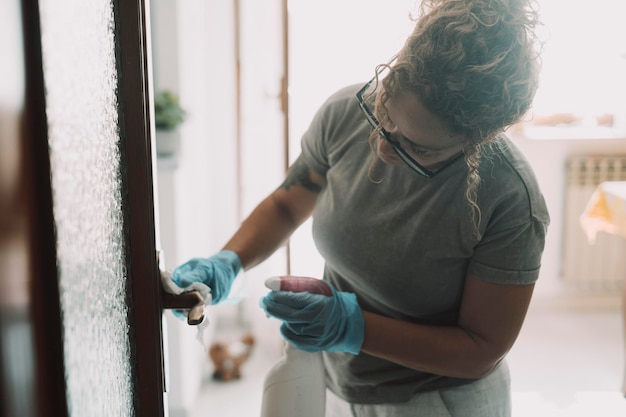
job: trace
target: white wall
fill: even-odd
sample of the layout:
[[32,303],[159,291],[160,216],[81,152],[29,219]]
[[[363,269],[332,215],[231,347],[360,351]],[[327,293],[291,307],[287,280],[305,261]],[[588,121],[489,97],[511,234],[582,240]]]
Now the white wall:
[[[176,157],[157,160],[158,202],[161,244],[165,254],[165,267],[170,270],[192,257],[211,255],[220,249],[237,225],[235,166],[235,88],[234,53],[232,44],[224,41],[233,38],[232,2],[225,0],[206,1],[200,0],[152,0],[151,8],[154,84],[155,90],[168,89],[178,93],[182,105],[187,112],[187,119],[180,130],[182,148]],[[170,415],[176,417],[186,416],[194,404],[202,379],[211,371],[206,348],[195,340],[196,330],[167,313],[168,376],[169,380],[168,396]],[[216,327],[216,312],[211,307],[206,312],[211,324],[208,330],[210,338]]]
[[[241,0],[241,59],[242,105],[242,198],[241,216],[246,217],[258,203],[281,184],[285,173],[284,155],[285,151],[283,126],[284,116],[282,112],[280,99],[282,70],[282,27],[280,19],[280,1]],[[246,297],[241,303],[239,311],[240,317],[258,338],[255,349],[263,349],[278,358],[282,351],[282,343],[278,331],[278,321],[268,319],[258,305],[259,300],[267,291],[263,284],[267,276],[284,275],[287,271],[286,250],[280,249],[270,259],[246,273]]]

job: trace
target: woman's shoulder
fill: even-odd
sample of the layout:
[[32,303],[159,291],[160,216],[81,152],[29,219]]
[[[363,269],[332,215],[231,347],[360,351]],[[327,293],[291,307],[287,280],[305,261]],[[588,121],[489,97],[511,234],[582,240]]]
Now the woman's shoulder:
[[326,101],[333,102],[339,102],[348,100],[352,100],[356,102],[356,94],[363,84],[352,84],[340,88],[334,91],[329,97]]
[[334,91],[324,102],[317,113],[317,118],[322,121],[327,129],[335,128],[340,130],[355,121],[360,120],[361,114],[356,97],[356,93],[360,89],[362,85],[356,84],[346,86]]
[[481,177],[487,180],[497,172],[499,177],[510,176],[516,178],[523,184],[534,188],[538,188],[538,184],[532,166],[524,154],[507,135],[500,135],[495,139],[483,146],[481,169]]
[[332,109],[335,111],[342,109],[348,110],[349,109],[353,110],[358,104],[356,97],[356,94],[362,85],[356,84],[348,85],[334,91],[327,97],[322,106],[322,109]]
[[480,172],[481,180],[485,185],[482,190],[487,190],[498,201],[503,201],[509,204],[514,203],[530,208],[531,216],[547,222],[549,218],[544,198],[538,181],[531,164],[523,153],[507,135],[501,135],[491,143],[486,145]]

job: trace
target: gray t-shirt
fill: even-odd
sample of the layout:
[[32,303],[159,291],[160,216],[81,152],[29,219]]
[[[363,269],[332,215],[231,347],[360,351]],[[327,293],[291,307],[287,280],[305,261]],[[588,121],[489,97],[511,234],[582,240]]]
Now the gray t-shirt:
[[[481,211],[480,240],[475,232],[471,209],[465,198],[467,166],[461,157],[430,179],[417,174],[404,165],[387,165],[380,162],[370,171],[372,153],[368,141],[371,128],[361,112],[355,97],[359,85],[338,90],[318,111],[302,140],[302,159],[310,168],[326,177],[327,185],[320,194],[313,215],[313,235],[316,246],[325,260],[324,279],[332,283],[338,290],[354,292],[362,309],[397,319],[424,324],[456,325],[466,275],[471,274],[485,281],[502,284],[530,284],[537,280],[549,218],[545,203],[531,168],[521,152],[504,135],[485,147],[480,172],[482,181],[478,190],[478,202]],[[445,377],[417,371],[365,354],[324,353],[329,388],[345,400],[355,403],[382,403],[407,401],[414,393],[467,383],[472,380]]]

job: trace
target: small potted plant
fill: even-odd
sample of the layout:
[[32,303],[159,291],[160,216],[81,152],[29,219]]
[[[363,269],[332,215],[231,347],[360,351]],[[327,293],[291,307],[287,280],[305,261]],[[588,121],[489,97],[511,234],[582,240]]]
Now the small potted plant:
[[185,119],[186,113],[179,103],[178,96],[170,91],[164,90],[156,93],[154,99],[155,125],[157,131],[156,135],[157,155],[170,156],[176,153],[180,147],[180,135],[178,131],[178,127]]

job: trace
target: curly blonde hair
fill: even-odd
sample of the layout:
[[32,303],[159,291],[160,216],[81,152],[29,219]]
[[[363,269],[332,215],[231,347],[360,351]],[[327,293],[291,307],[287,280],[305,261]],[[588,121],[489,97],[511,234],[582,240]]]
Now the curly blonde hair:
[[[415,93],[424,106],[441,119],[452,133],[461,134],[467,139],[464,145],[465,160],[468,168],[466,198],[472,210],[476,231],[480,225],[480,210],[477,200],[477,188],[480,183],[479,169],[482,146],[520,120],[530,108],[538,85],[539,51],[535,28],[539,24],[536,7],[529,0],[423,0],[414,30],[399,53],[390,64],[384,64],[390,72],[382,81],[382,88],[376,99],[375,114],[380,121],[388,120],[385,104],[398,90]],[[377,132],[373,132],[371,139],[373,145]]]

